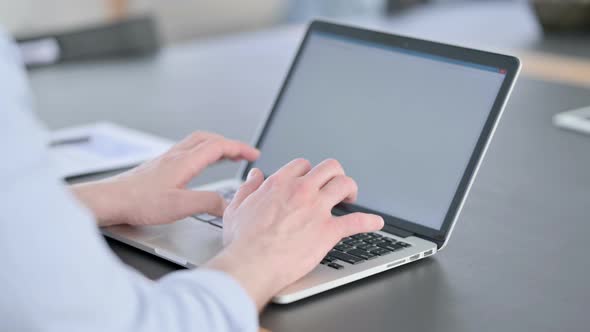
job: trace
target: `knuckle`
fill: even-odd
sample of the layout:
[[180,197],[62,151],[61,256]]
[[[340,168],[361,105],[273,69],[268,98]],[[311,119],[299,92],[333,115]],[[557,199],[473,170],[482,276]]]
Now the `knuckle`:
[[346,184],[351,190],[356,191],[358,190],[358,185],[356,181],[352,178],[348,176],[344,176],[343,179]]
[[313,192],[311,184],[306,181],[299,181],[292,187],[292,191],[290,196],[290,200],[293,204],[298,205],[304,205],[309,203],[313,198]]
[[348,176],[344,175],[338,175],[331,180],[331,184],[333,185],[334,190],[343,192],[356,191],[358,190],[358,186],[355,180],[352,178]]
[[208,151],[215,152],[217,152],[222,149],[222,142],[220,139],[214,138],[212,139],[205,141],[207,142],[202,143],[202,148]]
[[196,141],[201,139],[201,138],[205,136],[206,133],[202,131],[194,131],[196,132],[192,132],[189,136],[188,139],[192,141]]
[[296,163],[304,165],[311,165],[309,161],[310,160],[308,160],[304,158],[297,158],[293,161]]
[[202,144],[211,145],[218,145],[224,141],[219,137],[210,137]]
[[304,167],[308,172],[312,167],[312,165],[310,161],[306,159],[302,159],[302,163]]
[[339,161],[333,158],[328,158],[330,159],[327,159],[323,162],[327,165],[326,166],[332,169],[335,169],[342,170],[342,167]]
[[274,188],[278,186],[279,186],[280,178],[275,175],[271,175],[265,180],[263,185],[267,187]]

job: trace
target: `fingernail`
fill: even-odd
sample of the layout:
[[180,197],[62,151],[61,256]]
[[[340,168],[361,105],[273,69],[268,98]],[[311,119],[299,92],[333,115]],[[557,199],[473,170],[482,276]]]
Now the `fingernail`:
[[249,180],[253,178],[257,175],[258,170],[256,168],[252,168],[249,172],[247,178],[247,180]]

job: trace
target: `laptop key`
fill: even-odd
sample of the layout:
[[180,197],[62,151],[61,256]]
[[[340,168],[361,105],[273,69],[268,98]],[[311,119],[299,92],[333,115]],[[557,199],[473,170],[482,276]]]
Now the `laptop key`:
[[365,233],[359,233],[361,234],[357,234],[350,237],[357,240],[362,240],[367,239],[372,237],[369,234]]
[[347,252],[347,253],[364,259],[367,260],[373,259],[378,257],[378,255],[359,249],[354,249]]
[[381,256],[386,255],[392,252],[393,251],[388,250],[384,248],[380,248],[370,251],[370,253],[375,254]]
[[334,249],[344,252],[348,251],[349,250],[353,249],[353,247],[349,245],[345,244],[339,244],[335,246]]
[[345,262],[351,264],[356,264],[364,261],[364,259],[362,258],[338,251],[333,250],[328,254],[331,256],[337,259]]
[[350,246],[353,246],[360,245],[364,243],[362,240],[357,240],[353,239],[351,240],[347,240],[342,243],[346,244]]
[[394,243],[396,244],[392,244],[391,246],[397,249],[402,249],[406,246],[403,246],[403,245],[399,243]]
[[368,238],[370,239],[365,239],[364,242],[366,243],[373,244],[377,243],[384,242],[382,238]]
[[329,263],[327,264],[328,266],[338,270],[343,268],[343,266],[337,263],[331,262],[333,263]]
[[376,249],[377,247],[372,244],[368,244],[367,243],[360,245],[356,246],[356,248],[366,251],[370,251],[372,249]]
[[377,243],[376,246],[392,251],[396,251],[402,249],[403,247],[397,244],[392,244],[385,242],[381,243]]

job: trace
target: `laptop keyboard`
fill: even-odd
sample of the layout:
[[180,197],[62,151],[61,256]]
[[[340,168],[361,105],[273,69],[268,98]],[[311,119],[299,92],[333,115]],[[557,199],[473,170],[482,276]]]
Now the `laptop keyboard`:
[[[348,264],[354,265],[396,252],[412,246],[408,243],[398,240],[376,233],[362,233],[347,237],[342,239],[323,259],[320,264],[324,265],[337,270],[343,269]],[[222,218],[206,214],[201,214],[193,216],[197,219],[221,228],[223,224]],[[218,190],[218,193],[228,202],[232,200],[235,194],[236,190],[232,188]]]
[[344,268],[343,262],[352,265],[357,264],[383,256],[390,254],[390,253],[402,250],[411,246],[409,243],[401,241],[376,233],[363,233],[344,238],[325,256],[321,263],[335,269],[340,269]]

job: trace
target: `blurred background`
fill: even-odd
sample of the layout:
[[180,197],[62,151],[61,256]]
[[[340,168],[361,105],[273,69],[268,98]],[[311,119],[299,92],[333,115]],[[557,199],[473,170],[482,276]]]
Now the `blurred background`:
[[189,39],[244,30],[253,30],[287,22],[302,21],[318,15],[335,17],[367,15],[376,16],[384,15],[397,7],[401,8],[411,3],[418,3],[424,1],[392,0],[362,0],[354,1],[332,0],[251,0],[247,1],[231,0],[173,0],[169,1],[159,0],[55,0],[51,1],[35,0],[22,0],[16,1],[0,0],[0,21],[4,26],[17,35],[28,35],[45,32],[49,30],[64,30],[122,19],[127,16],[152,15],[156,20],[164,41],[168,43]]
[[[358,0],[354,1],[336,0],[251,0],[247,1],[231,0],[59,0],[46,1],[42,0],[0,0],[0,23],[17,36],[28,36],[51,31],[63,31],[121,20],[128,17],[149,15],[155,19],[160,36],[165,43],[173,43],[189,39],[200,38],[246,30],[253,30],[281,24],[306,21],[317,16],[336,18],[357,17],[383,17],[397,14],[416,7],[438,4],[466,4],[491,1],[437,0]],[[545,14],[559,15],[558,11],[568,11],[559,18],[563,26],[588,24],[588,11],[578,9],[588,4],[588,0],[542,0],[537,2],[549,7]],[[547,18],[548,25],[558,26],[553,18]],[[571,8],[556,8],[565,5]]]
[[[50,1],[33,0],[0,0],[0,24],[22,42],[49,36],[70,36],[64,40],[57,38],[60,45],[68,44],[69,54],[64,60],[75,58],[100,57],[113,55],[150,53],[161,46],[249,31],[307,22],[311,19],[319,17],[353,22],[417,36],[460,42],[468,35],[472,36],[466,43],[470,46],[500,45],[507,48],[516,43],[530,42],[554,33],[585,34],[590,30],[590,0],[500,0],[496,1],[456,0],[253,0],[246,1],[226,0],[57,0]],[[94,36],[83,35],[70,45],[71,34],[90,31],[99,34]],[[90,45],[98,37],[103,45]],[[37,62],[33,51],[31,62]],[[481,45],[472,44],[481,38]],[[459,36],[447,40],[446,36]],[[491,27],[498,28],[497,34]],[[571,51],[577,54],[575,46]]]

